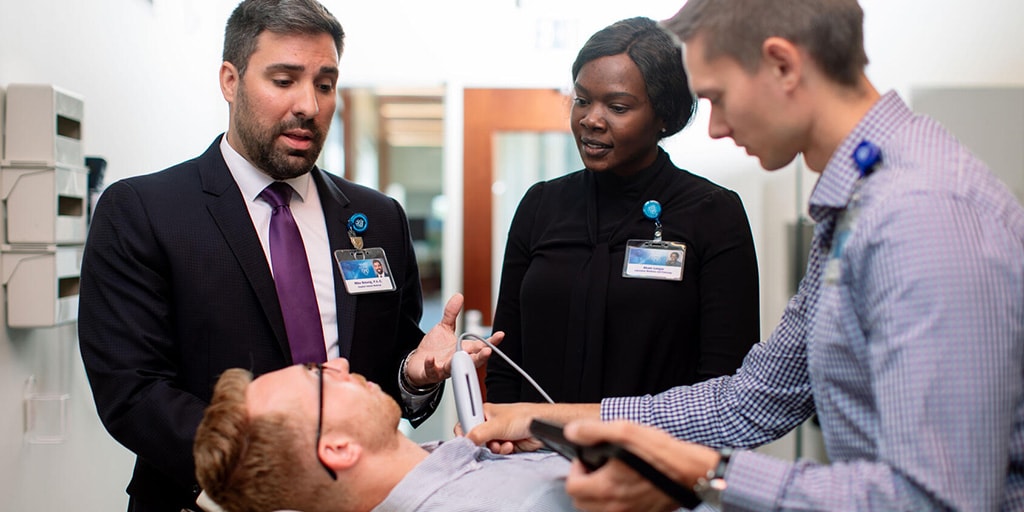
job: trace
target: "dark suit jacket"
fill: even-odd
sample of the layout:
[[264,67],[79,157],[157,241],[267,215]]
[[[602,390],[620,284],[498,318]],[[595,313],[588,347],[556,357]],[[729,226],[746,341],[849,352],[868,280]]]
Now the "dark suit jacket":
[[[242,367],[258,375],[290,365],[292,361],[271,271],[241,194],[222,157],[219,137],[202,156],[154,174],[126,179],[111,185],[101,196],[92,221],[82,263],[79,320],[80,348],[99,415],[111,435],[138,456],[129,492],[136,500],[182,507],[191,506],[199,492],[194,475],[193,438],[218,376],[227,368]],[[405,213],[396,201],[374,190],[360,186],[314,168],[311,172],[325,213],[331,251],[352,248],[345,223],[353,213],[365,213],[370,223],[363,237],[366,247],[383,247],[391,264],[397,290],[390,292],[351,296],[345,291],[338,267],[334,266],[339,332],[343,355],[349,357],[352,371],[365,375],[401,402],[397,384],[398,364],[415,347],[424,335],[417,325],[423,310],[418,272]],[[433,412],[439,392],[428,409],[412,420],[417,424]]]

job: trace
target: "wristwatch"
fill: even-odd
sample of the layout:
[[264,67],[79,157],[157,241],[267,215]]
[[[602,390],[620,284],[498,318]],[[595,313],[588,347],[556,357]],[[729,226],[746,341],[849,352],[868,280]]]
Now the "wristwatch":
[[416,350],[415,348],[403,360],[399,369],[399,384],[401,389],[405,392],[411,395],[422,396],[430,394],[434,392],[439,387],[440,383],[429,384],[424,387],[419,387],[412,384],[409,380],[406,371],[406,367],[409,360]]
[[716,508],[721,508],[721,496],[723,491],[728,487],[725,478],[725,473],[733,450],[729,448],[724,448],[719,450],[720,460],[714,469],[709,470],[706,476],[698,478],[697,482],[693,489],[694,493],[704,502]]

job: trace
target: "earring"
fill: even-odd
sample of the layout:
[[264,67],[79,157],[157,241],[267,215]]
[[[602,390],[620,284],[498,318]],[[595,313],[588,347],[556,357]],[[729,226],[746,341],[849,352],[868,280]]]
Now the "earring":
[[662,132],[660,133],[664,133],[667,132],[667,129],[663,127],[660,131]]

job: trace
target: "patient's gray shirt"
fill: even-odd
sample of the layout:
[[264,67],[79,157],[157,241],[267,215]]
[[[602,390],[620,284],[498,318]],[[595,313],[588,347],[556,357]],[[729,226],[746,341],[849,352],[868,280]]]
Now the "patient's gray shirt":
[[441,443],[429,443],[422,446],[432,453],[403,478],[372,512],[409,512],[413,511],[474,512],[488,511],[507,512],[563,512],[576,510],[564,489],[564,482],[570,463],[559,455],[549,452],[522,453],[509,455],[497,455],[460,437]]

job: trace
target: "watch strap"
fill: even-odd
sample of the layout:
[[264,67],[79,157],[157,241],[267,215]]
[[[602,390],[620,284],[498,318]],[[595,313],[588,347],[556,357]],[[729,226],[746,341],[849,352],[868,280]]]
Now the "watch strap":
[[709,479],[724,479],[726,471],[734,449],[728,448],[723,448],[718,451],[720,459],[712,473],[709,473]]
[[725,475],[733,452],[732,448],[723,448],[718,451],[720,458],[715,467],[709,470],[706,475],[699,478],[694,487],[694,493],[704,502],[715,507],[721,507],[721,494],[727,486],[725,479]]

